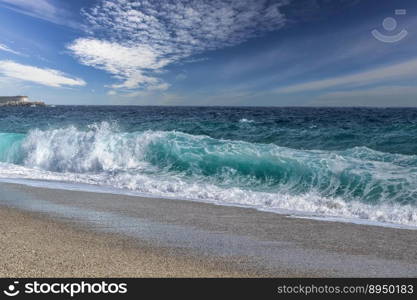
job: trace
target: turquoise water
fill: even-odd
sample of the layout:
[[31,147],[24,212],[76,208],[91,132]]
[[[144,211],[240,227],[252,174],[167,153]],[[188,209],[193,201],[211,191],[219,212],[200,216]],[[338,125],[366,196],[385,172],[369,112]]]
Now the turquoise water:
[[81,107],[73,106],[61,106],[52,108],[0,108],[0,177],[66,182],[111,187],[121,191],[133,191],[140,194],[198,200],[233,205],[242,205],[279,212],[292,211],[318,215],[368,220],[417,226],[417,109],[244,108]]

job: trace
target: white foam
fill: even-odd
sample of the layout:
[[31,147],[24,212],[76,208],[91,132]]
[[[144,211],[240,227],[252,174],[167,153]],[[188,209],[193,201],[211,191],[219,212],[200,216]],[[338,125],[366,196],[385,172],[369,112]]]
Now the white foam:
[[[73,184],[84,184],[103,189],[108,188],[113,189],[118,193],[134,193],[140,195],[201,201],[225,205],[245,206],[275,212],[295,212],[305,214],[417,226],[417,210],[415,206],[398,204],[392,195],[408,199],[414,196],[417,179],[412,167],[404,167],[404,157],[390,156],[367,149],[359,148],[343,152],[305,151],[270,145],[253,144],[245,142],[216,140],[206,136],[196,136],[183,133],[151,131],[130,133],[117,131],[113,124],[104,122],[82,130],[72,127],[42,131],[36,129],[29,132],[20,147],[25,159],[21,164],[0,163],[0,178],[7,179],[13,178],[37,180],[47,182],[63,182]],[[270,173],[260,180],[251,173],[243,173],[259,167],[260,173],[276,169],[284,181],[277,186],[273,177],[269,186],[268,179],[276,174]],[[380,191],[377,205],[367,204],[353,199],[373,197],[376,186]],[[189,166],[187,170],[166,170],[178,161]],[[159,151],[172,160],[165,165],[154,152]],[[204,171],[216,168],[222,170],[214,176],[205,176]],[[209,162],[213,164],[204,170],[200,166]],[[363,193],[355,198],[354,192]],[[153,165],[152,159],[159,160]],[[325,197],[321,195],[339,195]],[[344,175],[345,181],[340,180]]]
[[241,123],[253,123],[256,121],[249,119],[243,118],[238,121]]
[[82,131],[72,126],[67,128],[44,131],[36,129],[29,132],[22,145],[22,150],[27,156],[23,165],[33,168],[39,168],[45,170],[82,173],[86,172],[124,170],[134,169],[139,170],[150,166],[144,162],[143,155],[148,144],[154,140],[161,137],[165,133],[161,132],[143,132],[142,134],[114,133],[114,128],[108,122],[104,122],[99,125],[90,126],[90,130],[86,131]]
[[256,209],[279,213],[293,214],[312,217],[332,217],[362,221],[365,223],[370,221],[376,223],[389,223],[410,226],[417,226],[417,211],[414,206],[407,205],[389,204],[369,205],[356,201],[346,202],[340,198],[325,198],[313,193],[309,193],[301,195],[296,195],[250,191],[237,188],[224,188],[202,182],[189,183],[179,178],[169,177],[164,178],[147,175],[131,175],[127,174],[112,176],[101,174],[91,174],[61,173],[29,168],[10,164],[0,163],[0,178],[4,181],[12,179],[21,179],[38,180],[42,182],[44,187],[55,185],[65,189],[69,187],[82,190],[89,189],[87,184],[96,192],[100,190],[113,193],[190,200],[225,205],[251,207]]

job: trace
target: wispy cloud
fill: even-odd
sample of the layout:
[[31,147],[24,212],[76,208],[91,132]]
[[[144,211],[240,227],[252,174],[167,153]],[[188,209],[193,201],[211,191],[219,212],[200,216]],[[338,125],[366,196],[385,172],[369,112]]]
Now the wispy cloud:
[[52,69],[40,68],[28,65],[20,64],[10,60],[4,60],[0,62],[0,73],[6,77],[23,81],[31,82],[43,85],[52,87],[75,86],[82,86],[87,85],[85,81],[79,78],[74,78],[67,75],[57,70]]
[[[417,86],[392,86],[390,85],[381,87],[371,88],[349,91],[340,91],[332,92],[321,95],[307,105],[322,106],[375,106],[379,107],[383,106],[388,107],[392,106],[397,107],[404,106],[408,107],[417,105]],[[396,98],[396,102],[392,100]]]
[[65,10],[61,8],[54,4],[53,0],[0,0],[0,5],[7,8],[20,13],[36,18],[51,22],[57,24],[64,25],[72,27],[79,27],[79,25],[70,18],[69,13]]
[[150,88],[161,88],[168,87],[158,77],[157,73],[170,64],[203,52],[236,45],[269,31],[277,30],[285,25],[286,19],[280,10],[284,6],[289,4],[291,0],[232,0],[228,1],[214,0],[145,1],[101,0],[99,4],[83,13],[89,25],[89,37],[76,40],[68,47],[83,64],[105,70],[123,82],[112,86],[113,88],[132,89],[145,87]]
[[11,53],[17,55],[21,55],[23,54],[19,52],[12,49],[7,46],[8,45],[2,44],[0,42],[0,51],[3,51]]
[[294,93],[310,91],[316,91],[339,87],[359,87],[374,84],[382,83],[390,81],[399,80],[410,78],[415,78],[417,75],[417,59],[393,65],[392,66],[377,68],[372,70],[345,76],[327,79],[313,81],[289,86],[275,90],[278,93]]

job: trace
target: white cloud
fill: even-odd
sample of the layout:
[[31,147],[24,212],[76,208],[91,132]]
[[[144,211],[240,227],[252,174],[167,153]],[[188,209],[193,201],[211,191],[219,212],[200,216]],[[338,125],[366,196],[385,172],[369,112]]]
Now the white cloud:
[[62,25],[66,25],[72,27],[77,27],[80,26],[70,19],[68,12],[60,8],[53,4],[53,1],[49,0],[0,0],[0,5],[7,8],[26,15],[54,23]]
[[323,94],[310,103],[308,105],[323,106],[378,106],[393,107],[408,106],[406,107],[416,106],[417,102],[417,86],[385,86],[373,88],[349,91],[339,91]]
[[73,86],[83,86],[87,84],[83,79],[69,77],[65,74],[57,70],[51,69],[40,68],[32,66],[20,64],[13,61],[8,60],[0,61],[0,73],[6,77],[35,83],[43,85],[52,87]]
[[0,0],[0,2],[1,2],[7,5],[10,5],[17,8],[23,9],[26,11],[31,11],[34,13],[46,15],[54,15],[56,12],[56,8],[47,0]]
[[158,86],[162,84],[158,79],[143,74],[150,70],[155,70],[165,66],[166,62],[158,58],[157,54],[147,45],[124,46],[114,42],[104,41],[88,38],[82,38],[76,40],[68,47],[80,60],[83,64],[95,67],[106,71],[114,75],[118,78],[125,80],[120,84],[116,84],[111,87],[116,88],[121,88],[132,89],[141,86]]
[[3,51],[11,53],[17,55],[23,55],[19,52],[14,50],[3,44],[0,44],[0,51]]
[[278,89],[274,92],[281,93],[295,93],[299,92],[323,90],[325,89],[344,86],[357,87],[363,86],[395,80],[399,80],[409,78],[415,78],[417,75],[417,59],[385,67],[377,68],[372,70],[354,74],[352,75],[344,76],[328,79],[314,81],[293,85]]
[[154,88],[158,86],[160,89],[168,87],[161,80],[156,78],[156,74],[169,64],[205,51],[236,45],[268,31],[276,30],[284,26],[286,22],[285,16],[281,12],[281,7],[288,4],[291,0],[231,0],[227,1],[217,0],[205,0],[151,1],[101,0],[98,5],[83,13],[89,25],[89,37],[75,40],[69,47],[83,64],[105,70],[124,82],[117,84],[112,88],[133,89],[140,87]]

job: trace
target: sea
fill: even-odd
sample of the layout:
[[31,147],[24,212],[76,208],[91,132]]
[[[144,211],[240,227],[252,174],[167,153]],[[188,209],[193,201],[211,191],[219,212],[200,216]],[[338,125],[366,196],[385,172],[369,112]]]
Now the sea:
[[271,212],[290,214],[294,216],[413,227],[417,227],[417,108],[321,108],[189,107],[91,106],[57,106],[53,107],[0,107],[0,181],[37,183],[43,186],[98,191],[161,198],[199,201],[224,205],[248,207]]

